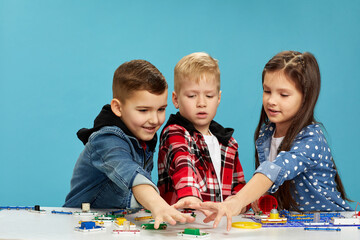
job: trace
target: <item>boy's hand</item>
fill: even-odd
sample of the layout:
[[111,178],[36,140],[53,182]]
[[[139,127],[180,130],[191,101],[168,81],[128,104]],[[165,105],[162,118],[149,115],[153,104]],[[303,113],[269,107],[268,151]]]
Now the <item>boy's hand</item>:
[[181,199],[176,203],[173,206],[177,209],[183,209],[187,208],[194,209],[201,211],[205,216],[208,216],[212,213],[208,211],[203,209],[200,207],[200,203],[202,203],[202,202],[199,198],[190,196],[189,197],[185,197]]
[[161,204],[157,207],[156,207],[151,211],[155,220],[155,224],[154,225],[155,229],[158,229],[159,225],[163,222],[166,222],[172,225],[175,225],[177,221],[178,222],[183,223],[188,222],[192,222],[196,219],[191,216],[190,215],[179,212],[174,206],[164,205],[165,206],[160,206]]
[[258,200],[255,200],[255,201],[251,203],[251,207],[254,213],[259,213],[260,211]]
[[165,221],[172,225],[176,225],[176,221],[183,223],[188,222],[192,222],[196,219],[189,215],[181,213],[172,206],[168,205],[166,201],[158,194],[154,188],[150,185],[142,184],[144,185],[138,185],[133,187],[132,190],[135,197],[140,204],[151,211],[153,216],[155,220],[154,228],[157,229],[161,223]]
[[172,205],[177,209],[193,208],[190,206],[195,205],[196,205],[202,202],[199,198],[190,196],[188,197],[186,197],[182,198],[174,204]]

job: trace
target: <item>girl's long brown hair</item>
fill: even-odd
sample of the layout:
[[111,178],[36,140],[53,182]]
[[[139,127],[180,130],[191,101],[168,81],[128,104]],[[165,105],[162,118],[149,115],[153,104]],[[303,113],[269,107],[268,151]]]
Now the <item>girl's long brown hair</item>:
[[[283,71],[284,74],[295,83],[297,88],[301,91],[303,95],[302,104],[299,110],[292,120],[292,123],[287,132],[278,151],[289,151],[295,138],[303,128],[315,122],[314,113],[315,106],[320,92],[320,86],[321,84],[319,66],[315,58],[311,53],[307,52],[302,53],[294,51],[283,51],[274,56],[265,66],[262,75],[262,83],[267,72]],[[293,198],[291,193],[295,190],[295,188],[291,181],[285,181],[283,184],[274,195],[277,198],[280,208],[291,210],[299,210],[297,204]],[[266,114],[263,106],[262,106],[260,118],[254,137],[255,141],[257,140],[261,127],[265,124],[269,124],[269,120]],[[339,175],[337,172],[335,179],[337,185],[337,189],[341,194],[341,198],[348,200],[342,183]],[[255,147],[255,169],[260,165],[257,151]],[[336,166],[334,161],[334,167],[336,171]]]

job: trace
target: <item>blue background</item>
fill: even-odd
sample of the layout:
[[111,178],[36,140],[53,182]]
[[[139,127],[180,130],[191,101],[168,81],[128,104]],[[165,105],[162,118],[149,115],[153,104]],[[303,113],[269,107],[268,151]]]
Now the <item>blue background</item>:
[[[210,1],[165,1],[92,1],[0,0],[0,162],[0,205],[22,205],[61,206],[69,190],[72,170],[83,145],[76,137],[77,130],[83,127],[91,127],[94,119],[103,105],[111,101],[112,94],[111,89],[113,73],[121,63],[134,59],[145,59],[157,66],[169,82],[169,90],[173,91],[173,68],[182,57],[193,52],[205,51],[220,61],[222,100],[215,120],[227,127],[235,128],[235,135],[240,147],[240,159],[248,181],[254,170],[254,157],[253,134],[259,118],[262,99],[261,74],[264,65],[273,55],[283,50],[311,51],[319,62],[322,78],[322,88],[316,111],[316,118],[325,125],[332,152],[348,194],[353,200],[360,201],[359,166],[359,128],[356,121],[360,118],[359,70],[360,62],[360,1],[309,0],[295,1]],[[175,111],[169,94],[167,116]],[[157,169],[153,173],[153,179],[157,182]]]

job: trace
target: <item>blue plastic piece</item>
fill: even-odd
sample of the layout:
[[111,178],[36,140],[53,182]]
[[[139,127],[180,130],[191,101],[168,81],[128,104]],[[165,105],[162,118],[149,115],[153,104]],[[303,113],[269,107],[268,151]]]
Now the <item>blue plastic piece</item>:
[[52,212],[51,210],[51,213],[56,214],[61,214],[72,215],[73,213],[72,212],[58,211],[53,210]]
[[0,206],[0,209],[16,210],[34,210],[34,207],[22,206]]
[[304,230],[320,231],[341,231],[341,229],[339,228],[321,227],[305,227]]
[[87,229],[92,229],[103,228],[100,226],[96,226],[95,222],[91,221],[86,221],[88,222],[82,222],[80,227],[78,228],[80,229],[89,230]]

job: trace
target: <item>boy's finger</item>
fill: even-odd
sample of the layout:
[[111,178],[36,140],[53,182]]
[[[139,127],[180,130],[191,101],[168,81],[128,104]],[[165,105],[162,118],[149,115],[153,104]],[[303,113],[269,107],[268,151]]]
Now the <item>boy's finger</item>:
[[166,223],[167,222],[172,225],[175,225],[176,224],[176,220],[174,220],[174,218],[170,216],[169,215],[166,219]]
[[[186,221],[186,217],[182,214],[177,214],[172,217],[175,221],[183,223],[187,222]],[[170,216],[169,219],[171,218]]]
[[160,222],[159,218],[155,218],[154,228],[157,229],[158,229],[161,221]]

